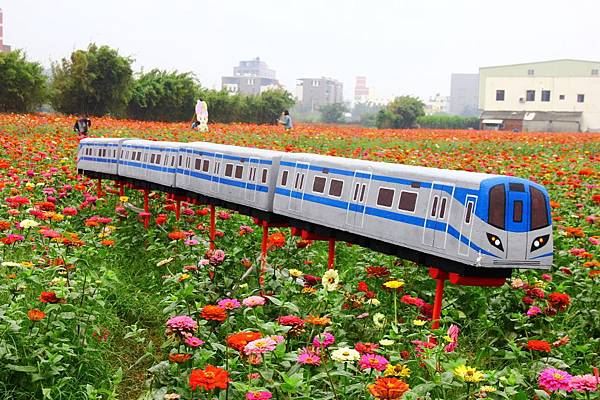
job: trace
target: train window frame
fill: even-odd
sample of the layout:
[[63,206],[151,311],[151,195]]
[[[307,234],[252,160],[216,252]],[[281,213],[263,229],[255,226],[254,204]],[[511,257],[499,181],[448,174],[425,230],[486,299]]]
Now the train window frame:
[[467,206],[465,208],[464,222],[466,225],[470,225],[471,224],[474,207],[474,201],[471,200],[467,202]]
[[232,177],[233,175],[233,163],[226,163],[224,174],[224,176],[228,177]]
[[282,187],[286,187],[287,185],[288,180],[289,176],[289,170],[282,170],[282,174],[280,184]]
[[[314,193],[318,193],[323,194],[327,185],[327,178],[323,176],[317,175],[315,175],[313,179],[312,192]],[[321,180],[319,181],[320,183],[322,179],[322,188],[321,186],[317,187],[321,189],[320,191],[315,189],[315,185],[317,184],[317,179]]]
[[194,168],[195,170],[199,170],[201,169],[202,159],[200,158],[195,158],[194,163]]
[[366,195],[368,195],[367,188],[367,184],[362,182],[360,195],[359,199],[359,203],[362,204],[366,201]]
[[150,159],[150,163],[152,164],[156,163],[155,162],[156,155],[153,153],[152,152]]
[[430,217],[438,219],[437,218],[438,212],[439,195],[434,195],[433,199],[432,206],[430,214]]
[[175,155],[172,155],[171,158],[171,167],[174,167],[175,163],[175,157],[176,159]]
[[[401,190],[398,202],[398,209],[402,211],[414,214],[416,211],[416,207],[419,193],[414,191],[402,190]],[[410,195],[414,195],[414,200],[409,200],[412,201],[412,210],[410,209],[401,207],[401,206],[403,202],[403,195],[406,195],[404,194]]]
[[[377,206],[391,209],[394,203],[396,189],[395,188],[380,186],[378,190],[378,196],[377,194],[376,204]],[[386,203],[381,203],[382,197],[382,191],[390,191],[391,193],[391,198],[389,201],[389,205],[386,205]]]
[[178,166],[181,167],[183,166],[183,155],[181,154],[179,154]]
[[138,151],[136,155],[136,161],[141,161],[141,153],[142,155],[141,151]]
[[156,155],[156,157],[155,161],[157,165],[160,165],[161,159],[161,155],[160,153]]
[[237,179],[243,179],[244,166],[242,165],[236,165],[234,171],[234,178]]
[[204,172],[208,173],[210,170],[210,160],[208,159],[203,159],[202,164],[202,172]]
[[[550,226],[550,220],[548,216],[548,205],[546,201],[546,197],[542,191],[532,186],[529,187],[530,201],[530,228],[532,231],[545,228]],[[539,216],[543,216],[543,221],[539,220]],[[540,214],[539,211],[542,207],[543,214]],[[539,204],[541,199],[542,204]]]
[[[489,191],[488,202],[488,224],[498,229],[505,230],[506,224],[506,202],[507,196],[506,189],[504,184],[498,184],[491,187]],[[494,198],[495,194],[491,193],[497,188],[501,188],[502,200]],[[496,210],[496,206],[501,206],[502,208],[501,217],[496,215],[492,215],[492,210]],[[494,201],[494,208],[492,208],[492,201]],[[501,221],[501,224],[496,222]]]
[[[329,185],[328,195],[334,197],[341,198],[343,194],[344,182],[344,180],[339,179],[331,178]],[[337,189],[333,194],[332,191],[334,181],[337,186],[338,182],[340,184],[339,189],[339,195],[335,194],[336,192],[337,194]]]
[[261,182],[263,183],[267,183],[268,171],[267,167],[262,169]]
[[353,194],[352,201],[356,202],[359,196],[359,191],[361,184],[360,182],[355,182],[354,190]]

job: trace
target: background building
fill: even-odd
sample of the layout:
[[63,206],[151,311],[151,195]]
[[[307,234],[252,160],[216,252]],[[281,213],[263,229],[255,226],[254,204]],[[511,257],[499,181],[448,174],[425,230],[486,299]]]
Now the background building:
[[564,59],[540,62],[480,68],[479,107],[483,111],[481,117],[481,128],[527,131],[600,131],[600,62],[579,60]]
[[366,77],[362,76],[356,77],[354,96],[354,101],[357,103],[364,103],[369,101],[370,91],[366,84]]
[[467,116],[479,116],[478,106],[479,84],[479,74],[473,74],[453,73],[451,76],[451,85],[449,105],[449,114]]
[[434,96],[429,98],[428,102],[425,102],[425,106],[424,111],[426,115],[447,114],[449,111],[449,105],[450,97],[441,95],[438,93]]
[[245,61],[240,61],[239,65],[233,68],[233,76],[226,76],[222,77],[222,88],[231,93],[240,93],[252,95],[256,95],[261,93],[266,90],[281,87],[278,81],[275,77],[275,71],[268,68],[267,64],[258,57],[254,59]]
[[343,103],[343,84],[335,79],[322,77],[323,78],[304,78],[298,79],[296,90],[296,95],[300,111],[309,112],[318,111],[321,106],[329,104],[339,103]]
[[4,44],[3,39],[3,12],[1,8],[0,9],[0,52],[7,52],[11,50],[11,47],[7,45]]

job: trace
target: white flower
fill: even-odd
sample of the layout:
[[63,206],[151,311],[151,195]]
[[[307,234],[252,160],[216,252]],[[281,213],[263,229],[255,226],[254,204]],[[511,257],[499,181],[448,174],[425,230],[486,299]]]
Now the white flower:
[[373,315],[373,319],[374,325],[378,328],[382,328],[384,325],[386,318],[384,314],[380,313],[376,313]]
[[325,272],[325,273],[322,278],[322,284],[326,291],[333,291],[337,289],[339,281],[339,275],[336,269],[330,269]]
[[356,361],[360,359],[360,353],[354,349],[347,347],[343,347],[333,351],[331,354],[331,359],[338,362],[345,362]]
[[379,300],[375,298],[371,299],[369,299],[365,302],[368,304],[374,306],[379,306],[381,304]]
[[381,339],[379,342],[380,345],[385,346],[390,346],[394,344],[395,342],[394,340],[388,339]]
[[169,257],[169,258],[162,260],[156,263],[156,266],[159,267],[169,263],[173,261],[174,259],[173,257]]
[[25,219],[19,223],[20,227],[24,229],[28,229],[39,226],[40,224],[36,221],[29,219]]

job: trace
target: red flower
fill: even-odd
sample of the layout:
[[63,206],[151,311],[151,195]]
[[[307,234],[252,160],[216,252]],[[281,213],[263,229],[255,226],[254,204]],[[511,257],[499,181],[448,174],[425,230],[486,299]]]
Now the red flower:
[[552,307],[557,308],[562,311],[564,311],[570,303],[570,296],[567,294],[555,292],[551,293],[548,297],[548,301]]
[[56,297],[56,293],[54,292],[42,292],[39,298],[41,302],[46,303],[52,303],[52,304],[65,302],[65,300]]
[[547,341],[541,340],[529,340],[527,344],[527,349],[533,351],[538,351],[545,352],[549,353],[551,350],[551,345]]
[[202,310],[200,315],[202,319],[223,322],[227,318],[227,314],[224,308],[214,305],[206,305]]
[[370,277],[384,277],[390,275],[390,271],[387,267],[375,266],[369,266],[367,267],[366,268],[367,276]]
[[190,387],[192,391],[195,391],[198,387],[203,390],[212,390],[217,388],[226,389],[229,381],[229,377],[228,372],[220,368],[208,365],[204,370],[200,369],[193,369],[190,375],[189,380]]
[[250,331],[248,332],[241,332],[229,335],[226,340],[228,346],[241,352],[243,349],[249,342],[262,338],[262,334],[259,332],[254,332]]
[[364,342],[366,343],[360,342],[359,342],[355,344],[355,350],[362,354],[369,353],[374,353],[379,347],[379,345],[374,343]]
[[285,245],[286,239],[285,234],[282,232],[277,232],[270,235],[269,234],[268,241],[268,247],[271,248],[275,248],[282,247]]
[[173,231],[168,234],[168,237],[173,240],[182,240],[186,238],[186,234],[184,232],[178,231]]
[[277,319],[277,321],[280,325],[285,326],[298,326],[300,327],[304,325],[304,320],[296,316],[292,315],[288,315],[286,316],[282,316]]
[[392,400],[401,399],[405,392],[409,391],[409,385],[403,381],[393,377],[391,378],[380,378],[373,384],[367,385],[370,392],[376,399],[381,400]]
[[360,281],[358,284],[358,291],[362,292],[366,292],[365,293],[369,290],[368,287],[367,283],[363,281]]

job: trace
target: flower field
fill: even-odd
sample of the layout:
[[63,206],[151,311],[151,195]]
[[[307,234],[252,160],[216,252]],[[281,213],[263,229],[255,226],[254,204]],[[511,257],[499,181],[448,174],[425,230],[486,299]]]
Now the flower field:
[[447,285],[440,329],[430,329],[435,284],[423,266],[343,243],[337,244],[335,269],[327,270],[327,243],[293,238],[288,228],[270,229],[267,272],[260,277],[261,230],[250,218],[218,208],[216,250],[208,250],[209,209],[205,205],[183,204],[181,219],[176,221],[174,202],[158,191],[150,194],[150,227],[146,230],[138,211],[144,201],[141,192],[130,188],[122,197],[113,182],[104,182],[103,193],[97,194],[96,182],[77,175],[75,156],[79,138],[71,132],[73,118],[43,115],[0,115],[0,287],[0,399],[386,399],[599,399],[600,326],[600,134],[529,133],[408,130],[377,130],[355,127],[300,125],[290,132],[274,126],[212,125],[210,133],[191,132],[187,125],[105,119],[93,119],[92,135],[180,141],[200,140],[289,151],[317,153],[381,161],[520,176],[544,184],[550,193],[554,227],[555,267],[550,271],[518,271],[499,289]]

